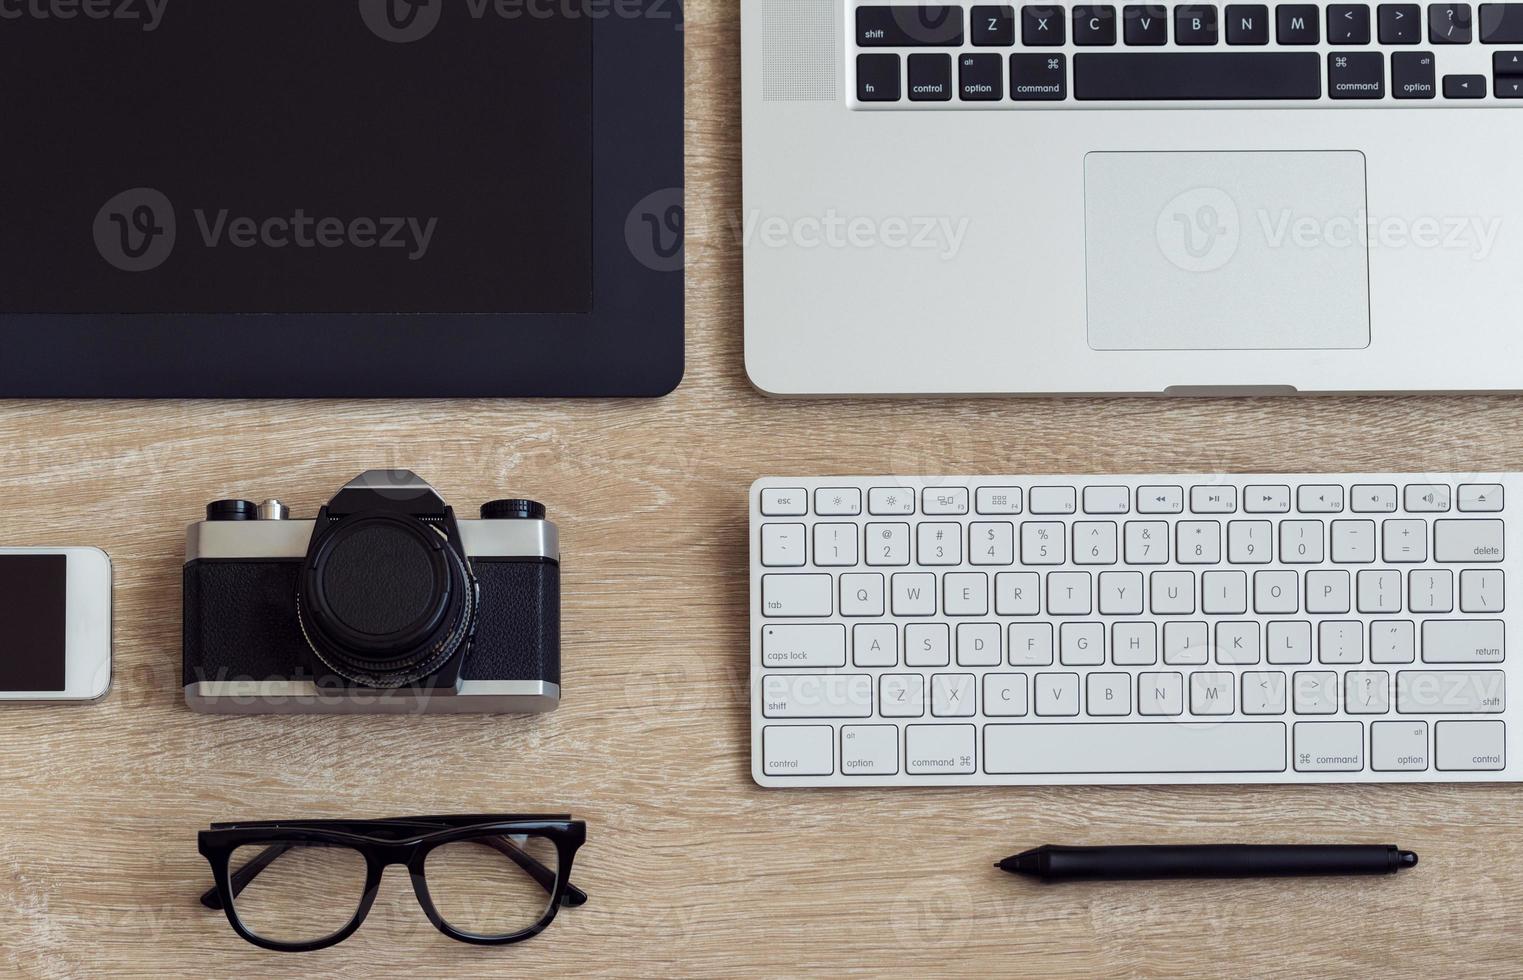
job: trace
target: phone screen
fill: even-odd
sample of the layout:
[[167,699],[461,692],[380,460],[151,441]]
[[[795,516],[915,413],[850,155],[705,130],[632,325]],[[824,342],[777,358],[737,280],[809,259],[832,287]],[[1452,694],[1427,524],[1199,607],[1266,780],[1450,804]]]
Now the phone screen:
[[19,692],[62,692],[66,686],[67,555],[0,555],[0,691]]

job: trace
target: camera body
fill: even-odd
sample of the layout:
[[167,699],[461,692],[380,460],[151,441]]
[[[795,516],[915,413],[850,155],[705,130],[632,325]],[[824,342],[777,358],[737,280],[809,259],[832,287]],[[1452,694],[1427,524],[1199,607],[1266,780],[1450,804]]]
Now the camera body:
[[187,706],[207,713],[534,713],[556,708],[560,692],[558,531],[537,502],[516,499],[488,502],[480,520],[459,520],[434,489],[408,470],[365,472],[342,489],[314,520],[292,520],[279,501],[222,500],[208,505],[207,519],[188,528],[184,578],[183,682]]

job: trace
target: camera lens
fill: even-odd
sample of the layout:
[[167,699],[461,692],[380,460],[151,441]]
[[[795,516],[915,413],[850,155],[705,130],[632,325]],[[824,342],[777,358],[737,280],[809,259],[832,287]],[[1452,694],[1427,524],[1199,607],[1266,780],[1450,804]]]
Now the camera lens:
[[440,668],[467,640],[476,609],[475,583],[468,566],[443,535],[425,523],[403,515],[372,513],[345,518],[324,535],[301,571],[298,600],[301,625],[316,655],[339,676],[368,687],[393,688],[414,682]]

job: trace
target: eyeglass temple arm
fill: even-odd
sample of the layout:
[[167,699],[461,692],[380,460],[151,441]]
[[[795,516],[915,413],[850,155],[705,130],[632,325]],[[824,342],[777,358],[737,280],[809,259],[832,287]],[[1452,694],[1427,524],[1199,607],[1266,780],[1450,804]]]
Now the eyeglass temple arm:
[[[494,848],[511,859],[549,893],[553,894],[557,878],[557,874],[506,838],[499,836],[473,841]],[[270,846],[232,874],[229,884],[234,897],[241,893],[258,875],[283,853],[290,849],[290,844],[276,844]],[[562,904],[569,907],[577,907],[587,903],[588,897],[585,892],[568,882]],[[214,886],[200,897],[201,904],[210,909],[222,910],[224,905]]]
[[[243,891],[251,881],[282,854],[289,850],[291,845],[282,843],[271,845],[232,874],[230,880],[231,894],[235,897]],[[201,895],[200,901],[205,907],[216,910],[221,910],[225,907],[215,887],[214,887]]]

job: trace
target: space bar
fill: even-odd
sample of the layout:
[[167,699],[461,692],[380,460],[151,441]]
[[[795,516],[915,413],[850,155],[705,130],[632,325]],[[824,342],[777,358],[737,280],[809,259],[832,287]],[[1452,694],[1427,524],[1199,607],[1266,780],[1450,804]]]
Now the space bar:
[[1321,68],[1319,56],[1313,52],[1194,52],[1186,53],[1085,53],[1074,56],[1074,91],[1076,99],[1093,101],[1248,100],[1313,100],[1321,97]]
[[985,770],[990,774],[1219,773],[1283,772],[1286,768],[1286,727],[1280,722],[1231,722],[1193,727],[1173,723],[987,724],[984,730]]

